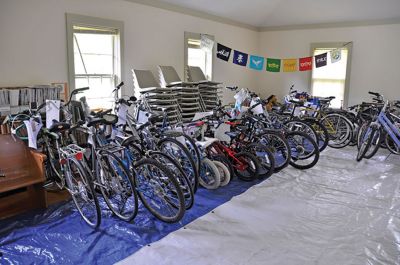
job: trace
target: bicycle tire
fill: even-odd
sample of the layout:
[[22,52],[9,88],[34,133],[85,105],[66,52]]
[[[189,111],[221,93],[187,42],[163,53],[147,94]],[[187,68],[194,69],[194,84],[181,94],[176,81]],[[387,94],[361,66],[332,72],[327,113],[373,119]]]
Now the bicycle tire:
[[[247,181],[252,181],[258,178],[259,178],[260,167],[261,167],[259,162],[257,158],[249,152],[244,151],[236,154],[235,153],[235,158],[238,159],[247,164],[247,167],[243,170],[238,169],[234,163],[234,171],[236,175],[240,180]],[[247,172],[247,175],[245,175],[241,172]],[[253,169],[250,168],[253,167]]]
[[[336,149],[343,148],[348,145],[349,145],[353,137],[352,138],[352,133],[353,127],[350,121],[344,116],[340,114],[336,113],[331,113],[321,118],[321,122],[326,128],[328,130],[329,138],[328,146],[329,146]],[[335,126],[331,119],[338,119],[338,122],[342,122],[342,127],[344,123],[346,128],[344,135],[338,135],[338,134],[337,130],[338,126],[337,124],[335,129],[333,127],[334,132],[330,131],[331,127]],[[335,141],[340,140],[337,142]]]
[[314,119],[306,119],[305,122],[309,123],[317,134],[319,150],[321,152],[327,148],[329,141],[329,135],[328,131],[324,125],[319,121]]
[[[289,132],[286,134],[286,138],[288,141],[290,147],[291,145],[291,156],[290,165],[294,167],[295,168],[300,169],[302,170],[311,168],[316,165],[319,159],[320,152],[317,143],[310,136],[304,133],[300,132]],[[312,145],[313,151],[303,157],[298,157],[299,150],[303,151],[304,140],[302,142],[303,145],[299,145],[299,141],[297,140],[299,137],[305,139]],[[300,161],[304,161],[309,158],[310,158],[313,157],[312,161],[310,163],[303,165],[298,164],[296,163]],[[292,145],[296,143],[296,146]],[[296,138],[293,137],[297,137],[297,139]]]
[[[133,172],[127,169],[126,167],[119,157],[112,153],[104,150],[100,152],[97,158],[96,169],[96,177],[100,191],[109,209],[120,219],[129,222],[135,218],[138,212],[138,197],[133,179],[131,175]],[[114,195],[120,195],[121,199],[126,201],[122,202],[123,208],[119,205],[115,205],[115,200],[110,195],[116,190],[118,191]],[[127,209],[128,213],[122,213],[125,207],[131,205],[134,209]],[[105,174],[112,174],[111,178],[107,180],[105,178]],[[129,195],[128,198],[122,198],[123,195]],[[128,200],[127,199],[133,196],[128,204]]]
[[220,174],[220,187],[226,186],[230,181],[231,179],[231,175],[229,170],[227,166],[222,162],[216,160],[212,160],[212,161],[216,166]]
[[366,130],[367,130],[363,136],[363,139],[360,147],[358,150],[357,156],[356,159],[358,162],[362,160],[363,159],[365,154],[368,150],[370,148],[374,133],[375,129],[375,128],[370,125],[371,126],[368,126]]
[[[182,153],[180,158],[178,158],[178,160],[187,175],[191,181],[194,193],[195,192],[196,193],[199,183],[199,175],[194,160],[193,160],[189,150],[181,143],[177,140],[173,138],[168,137],[161,139],[157,144],[161,151],[168,151],[162,148],[169,142],[176,145],[183,153],[187,160],[185,164],[181,164],[184,163],[181,158],[182,158]],[[170,153],[166,152],[171,156],[177,158],[169,152]]]
[[291,153],[288,142],[287,141],[284,136],[280,133],[278,132],[270,131],[268,132],[264,132],[259,139],[258,142],[269,147],[274,155],[274,159],[275,163],[274,172],[278,172],[288,166],[290,161]]
[[200,173],[199,184],[203,187],[207,189],[216,189],[221,186],[220,185],[220,174],[218,169],[214,163],[210,160],[207,158],[203,158],[200,170]]
[[165,162],[161,164],[163,164],[169,168],[174,175],[180,185],[182,191],[184,196],[185,202],[185,209],[188,210],[193,207],[194,201],[194,193],[192,185],[189,179],[178,162],[174,159],[166,154],[163,153],[158,151],[153,151],[151,152],[150,153],[150,157],[158,161],[159,162],[161,161]]
[[[180,221],[183,217],[185,212],[185,205],[184,196],[178,182],[168,168],[154,159],[144,158],[135,163],[135,185],[140,199],[143,204],[149,211],[152,214],[158,219],[167,223],[172,223]],[[148,192],[142,184],[151,185],[156,183],[157,187],[150,187],[150,191],[157,189],[157,192],[164,191],[165,184],[171,185],[168,191],[176,202],[175,204],[169,199],[163,199],[170,210],[174,210],[173,216],[167,216],[160,211],[160,206],[152,207],[153,199],[149,200],[145,197]],[[151,176],[141,176],[142,170],[146,170]],[[143,177],[144,183],[140,183]]]
[[229,160],[225,155],[213,155],[209,158],[212,160],[218,161],[221,162],[228,168],[231,178],[232,179],[234,175],[234,170],[232,164]]
[[377,152],[380,146],[381,146],[383,133],[382,134],[382,130],[378,129],[375,132],[373,139],[372,137],[371,145],[365,154],[363,158],[368,159],[372,158]]
[[[88,178],[85,170],[80,162],[74,158],[68,158],[68,169],[66,170],[66,184],[68,188],[71,195],[73,201],[79,213],[87,224],[94,229],[98,228],[101,222],[101,212],[99,204],[94,188],[93,184],[90,178]],[[91,198],[88,197],[88,199],[92,200],[94,205],[95,216],[93,221],[89,220],[89,219],[83,212],[83,208],[87,208],[79,205],[75,191],[75,186],[72,181],[67,175],[69,172],[72,177],[71,163],[75,165],[79,174],[83,181],[85,190],[88,190],[91,195]],[[78,193],[83,193],[83,186],[79,186],[79,181],[77,187],[78,189]]]
[[246,151],[251,153],[252,154],[257,157],[260,163],[260,169],[259,178],[267,178],[271,176],[274,172],[275,168],[275,159],[273,154],[269,148],[265,145],[258,143],[252,143],[247,146],[246,147]]

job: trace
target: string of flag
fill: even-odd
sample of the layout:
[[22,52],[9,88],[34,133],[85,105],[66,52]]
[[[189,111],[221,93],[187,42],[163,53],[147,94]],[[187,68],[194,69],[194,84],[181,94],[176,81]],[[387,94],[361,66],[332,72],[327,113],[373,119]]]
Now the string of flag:
[[216,54],[217,58],[227,62],[229,61],[233,52],[232,62],[237,65],[259,71],[266,71],[275,73],[282,72],[311,71],[314,64],[316,68],[327,66],[328,56],[330,56],[330,62],[335,63],[340,61],[342,57],[342,49],[352,42],[347,42],[343,46],[318,55],[299,58],[286,59],[270,58],[255,55],[251,55],[235,49],[232,52],[232,48],[226,46],[220,43],[217,43],[217,50]]

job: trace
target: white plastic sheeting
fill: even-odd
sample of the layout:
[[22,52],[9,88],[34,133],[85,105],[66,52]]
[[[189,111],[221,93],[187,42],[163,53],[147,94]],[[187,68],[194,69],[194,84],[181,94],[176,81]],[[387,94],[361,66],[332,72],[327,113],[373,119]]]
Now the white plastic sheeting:
[[184,228],[174,232],[150,246],[144,247],[133,255],[120,262],[120,264],[203,264],[217,265],[228,264],[278,264],[282,265],[321,264],[400,264],[400,195],[399,191],[400,175],[400,157],[391,156],[386,160],[386,151],[380,152],[372,160],[364,160],[358,164],[355,160],[355,147],[342,150],[329,149],[322,153],[319,163],[314,168],[304,171],[288,168],[217,208],[212,212],[192,222]]

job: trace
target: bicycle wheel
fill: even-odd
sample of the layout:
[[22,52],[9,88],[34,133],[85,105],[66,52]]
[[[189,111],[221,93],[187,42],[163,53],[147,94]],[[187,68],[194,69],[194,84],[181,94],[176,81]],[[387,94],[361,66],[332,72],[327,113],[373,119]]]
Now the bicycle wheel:
[[163,152],[176,159],[180,164],[183,169],[190,180],[193,188],[193,191],[196,192],[198,187],[199,181],[199,175],[196,167],[196,163],[193,160],[189,150],[180,142],[172,138],[167,137],[162,139],[158,142],[158,146],[162,152]]
[[318,137],[316,132],[310,123],[297,119],[293,120],[291,120],[284,123],[284,124],[288,131],[297,131],[302,132],[308,135],[314,139],[316,141],[318,141]]
[[324,125],[319,121],[314,119],[307,119],[306,122],[311,125],[312,129],[313,128],[317,135],[317,139],[318,139],[317,143],[319,147],[319,151],[322,152],[328,146],[329,140],[329,135],[328,131]]
[[234,174],[234,169],[231,162],[230,162],[228,158],[223,155],[213,155],[209,158],[214,161],[218,161],[222,163],[228,168],[231,179],[233,178]]
[[277,172],[288,166],[290,161],[291,153],[289,145],[287,141],[280,133],[272,132],[265,132],[260,138],[258,142],[259,143],[269,147],[274,156],[275,166],[275,167],[274,171]]
[[321,119],[321,123],[325,126],[328,131],[329,135],[329,141],[328,145],[333,148],[342,148],[346,146],[351,142],[352,138],[352,124],[347,118],[342,115],[336,113],[332,113],[325,116]]
[[386,146],[390,152],[396,155],[399,155],[400,153],[400,149],[396,144],[389,134],[386,134],[385,137],[385,142]]
[[219,161],[215,160],[212,160],[212,161],[216,166],[220,174],[220,185],[221,187],[225,186],[229,183],[231,179],[231,175],[229,170],[227,166],[223,163]]
[[252,154],[257,157],[259,161],[261,166],[260,169],[259,177],[262,178],[266,178],[270,177],[273,173],[275,168],[275,159],[273,154],[270,149],[266,146],[259,143],[252,143],[246,147],[246,151],[250,152]]
[[193,206],[194,202],[194,194],[192,185],[189,179],[186,175],[182,168],[176,160],[165,154],[161,152],[155,151],[154,151],[150,153],[151,157],[169,168],[178,182],[183,193],[185,201],[185,209],[187,210],[191,208]]
[[358,150],[357,156],[356,159],[357,161],[361,161],[364,157],[371,145],[376,130],[373,126],[369,125],[366,129],[365,133],[363,133],[362,137],[362,141],[359,149]]
[[164,133],[169,137],[173,137],[173,135],[177,135],[173,138],[177,140],[181,137],[183,137],[180,142],[185,145],[185,147],[189,150],[193,160],[195,162],[197,170],[198,170],[199,173],[201,161],[201,156],[200,151],[195,142],[190,136],[182,132],[177,131],[173,131],[170,135],[167,131],[167,133]]
[[184,216],[185,210],[185,202],[183,193],[173,173],[166,166],[153,159],[145,158],[135,163],[135,183],[138,194],[144,206],[157,218],[162,221],[169,223],[178,222]]
[[248,152],[242,152],[235,154],[235,158],[240,161],[241,165],[237,162],[233,160],[233,163],[234,171],[238,178],[244,181],[251,181],[256,179],[259,178],[260,167],[261,167],[257,157]]
[[318,161],[320,152],[317,143],[308,135],[304,133],[300,132],[289,132],[285,135],[291,149],[291,156],[290,165],[298,169],[307,169],[313,167]]
[[216,189],[219,187],[221,182],[219,170],[218,169],[212,161],[207,158],[203,158],[200,169],[200,177],[199,182],[201,186],[207,189]]
[[69,158],[67,166],[65,166],[65,170],[66,184],[69,192],[77,209],[84,220],[89,226],[93,228],[97,228],[100,224],[101,220],[101,213],[99,203],[94,190],[93,184],[83,168],[81,163],[74,158]]
[[96,171],[97,186],[99,187],[102,195],[109,209],[119,218],[128,222],[134,219],[138,211],[138,196],[131,175],[133,172],[128,170],[120,159],[113,153],[105,151],[101,151],[97,156]]
[[369,147],[367,151],[364,155],[364,158],[369,159],[373,157],[377,152],[382,142],[382,131],[381,129],[377,129],[374,134],[373,138],[372,139],[370,149]]

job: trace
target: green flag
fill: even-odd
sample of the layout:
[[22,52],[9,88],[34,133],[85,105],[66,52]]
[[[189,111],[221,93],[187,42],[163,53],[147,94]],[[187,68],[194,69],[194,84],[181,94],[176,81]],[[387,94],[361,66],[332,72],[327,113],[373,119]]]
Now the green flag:
[[278,59],[267,58],[266,70],[270,72],[280,72],[281,65],[281,61],[282,60]]

